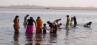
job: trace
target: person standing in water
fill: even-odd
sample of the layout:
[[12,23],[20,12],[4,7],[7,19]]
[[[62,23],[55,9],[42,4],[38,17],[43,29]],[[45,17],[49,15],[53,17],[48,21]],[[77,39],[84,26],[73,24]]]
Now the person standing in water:
[[43,34],[46,34],[46,30],[47,30],[46,24],[43,24]]
[[75,16],[73,17],[74,21],[74,27],[78,26],[77,25],[77,21]]
[[35,24],[35,19],[34,21],[33,17],[29,17],[31,18],[27,20],[28,24],[27,23],[26,33],[28,34],[32,34],[33,30],[34,23],[33,25],[34,22]]
[[49,24],[50,29],[50,33],[57,33],[57,28],[58,30],[57,26],[58,28],[57,24],[56,24],[53,22],[47,21],[48,26]]
[[27,20],[29,19],[26,19],[30,16],[27,14],[24,18],[24,23],[23,24],[26,29],[27,24]]
[[72,28],[73,24],[72,21],[73,23],[73,17],[71,17],[70,21],[70,25]]
[[66,25],[66,29],[68,29],[70,25],[70,19],[68,14],[67,16],[67,20]]
[[15,16],[14,21],[13,19],[14,25],[13,26],[16,33],[20,32],[19,31],[19,27],[20,29],[19,24],[19,16]]
[[36,33],[42,33],[42,23],[43,23],[41,18],[39,17],[37,17],[36,22]]

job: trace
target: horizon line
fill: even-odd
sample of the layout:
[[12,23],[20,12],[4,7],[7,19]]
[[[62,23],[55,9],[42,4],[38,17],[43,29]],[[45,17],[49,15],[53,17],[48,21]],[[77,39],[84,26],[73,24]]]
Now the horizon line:
[[17,6],[35,6],[46,7],[76,7],[87,8],[97,8],[97,7],[91,6],[49,6],[37,5],[5,5],[7,6],[3,5],[4,6],[0,5],[0,7],[6,7]]

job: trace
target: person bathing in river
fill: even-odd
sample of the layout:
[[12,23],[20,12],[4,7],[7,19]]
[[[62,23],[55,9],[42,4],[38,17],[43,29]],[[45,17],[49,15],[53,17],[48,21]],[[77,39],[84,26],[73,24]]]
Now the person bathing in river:
[[56,33],[57,31],[57,25],[56,24],[49,21],[47,21],[48,26],[49,24],[50,29],[50,33]]
[[26,33],[28,34],[32,34],[33,32],[34,23],[33,25],[34,22],[36,24],[35,20],[32,18],[34,17],[30,17],[27,21],[28,25],[27,23]]
[[73,24],[73,17],[71,17],[70,21],[70,25],[72,28]]
[[75,16],[73,17],[74,23],[74,27],[78,26],[77,25],[77,21]]
[[42,23],[43,23],[41,18],[39,17],[37,17],[36,22],[36,33],[42,33]]
[[16,33],[20,32],[19,31],[20,26],[19,25],[19,16],[15,16],[14,21],[13,19],[14,25],[13,26]]
[[67,17],[66,25],[66,29],[69,29],[70,25],[70,20],[69,15],[65,16]]
[[54,22],[55,25],[56,23],[57,28],[60,29],[61,25],[63,24],[58,22],[62,20],[60,19],[56,19]]
[[23,24],[26,29],[27,24],[27,20],[29,19],[26,19],[30,16],[27,14],[24,18],[24,23]]
[[47,34],[46,33],[47,28],[45,22],[43,25],[43,34]]
[[84,23],[84,27],[91,27],[92,22],[91,21],[85,24]]

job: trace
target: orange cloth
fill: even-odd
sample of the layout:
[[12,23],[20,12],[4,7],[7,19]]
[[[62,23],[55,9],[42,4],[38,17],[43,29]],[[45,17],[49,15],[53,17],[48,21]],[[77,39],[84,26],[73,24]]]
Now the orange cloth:
[[38,28],[42,28],[42,20],[40,19],[36,21],[37,27]]
[[36,33],[42,33],[42,21],[43,20],[40,19],[36,20]]

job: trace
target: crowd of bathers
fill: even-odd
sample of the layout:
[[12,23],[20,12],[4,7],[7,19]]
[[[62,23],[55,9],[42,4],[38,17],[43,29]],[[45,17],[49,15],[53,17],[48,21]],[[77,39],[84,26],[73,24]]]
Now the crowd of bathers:
[[[28,15],[30,14],[28,14],[24,17],[24,21],[23,24],[25,29],[26,29],[25,33],[30,34],[32,34],[34,30],[34,28],[36,28],[36,33],[41,33],[46,34],[47,30],[47,26],[46,26],[47,24],[50,28],[50,33],[56,33],[59,28],[61,27],[62,23],[58,23],[62,20],[60,19],[55,19],[52,23],[51,21],[47,21],[47,23],[43,23],[42,19],[39,15],[36,20],[32,19],[34,18]],[[76,27],[77,25],[77,21],[76,16],[71,17],[68,15],[66,15],[66,19],[67,17],[66,22],[66,29],[68,29],[72,27]],[[14,23],[13,28],[14,26],[14,30],[17,34],[19,32],[20,26],[19,21],[19,17],[20,16],[16,15],[13,21]],[[90,27],[90,26],[92,22],[87,22],[89,23],[84,24],[84,27]],[[35,24],[35,27],[34,26]]]

